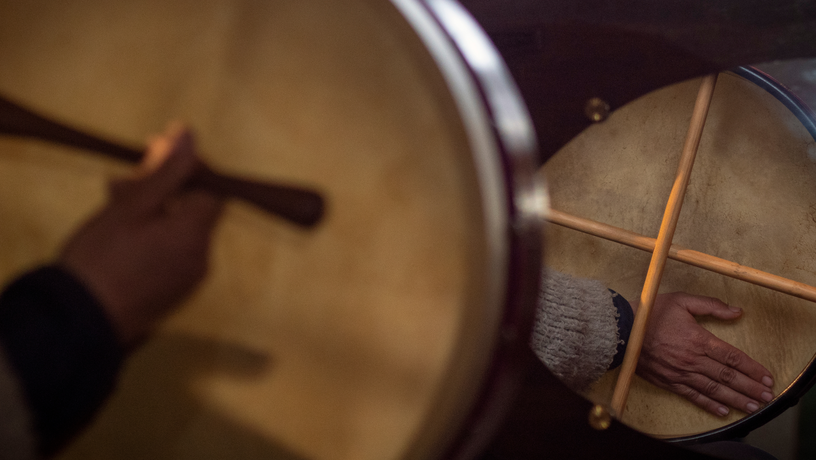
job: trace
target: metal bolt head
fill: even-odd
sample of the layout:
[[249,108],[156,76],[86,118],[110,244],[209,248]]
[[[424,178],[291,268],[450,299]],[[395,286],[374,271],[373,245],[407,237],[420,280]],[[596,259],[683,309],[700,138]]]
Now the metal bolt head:
[[608,429],[611,425],[612,418],[610,412],[606,410],[603,406],[597,404],[592,407],[589,413],[588,420],[591,427],[597,430],[602,431]]
[[609,116],[610,108],[608,104],[603,100],[597,97],[593,97],[586,102],[584,109],[585,115],[592,121],[597,123],[605,120]]

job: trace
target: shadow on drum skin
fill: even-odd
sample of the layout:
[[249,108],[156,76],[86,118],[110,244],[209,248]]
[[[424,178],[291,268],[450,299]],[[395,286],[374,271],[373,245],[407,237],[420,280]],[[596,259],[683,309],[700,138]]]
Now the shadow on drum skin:
[[167,460],[179,458],[218,459],[226,458],[300,460],[304,458],[291,452],[281,444],[249,429],[225,416],[214,407],[205,405],[195,390],[196,383],[213,376],[238,380],[252,380],[274,369],[274,361],[270,356],[237,344],[180,334],[157,335],[128,361],[116,391],[90,428],[58,458],[63,459],[144,459]]

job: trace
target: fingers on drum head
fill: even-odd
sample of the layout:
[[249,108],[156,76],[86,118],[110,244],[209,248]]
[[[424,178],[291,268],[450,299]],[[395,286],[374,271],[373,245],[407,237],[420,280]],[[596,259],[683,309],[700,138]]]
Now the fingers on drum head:
[[[797,117],[796,112],[753,81],[729,72],[719,77],[674,238],[677,245],[810,285],[816,284],[816,238],[811,217],[816,201],[816,164],[807,155],[815,140]],[[699,81],[688,81],[655,91],[613,112],[607,120],[589,127],[554,156],[542,168],[549,182],[553,209],[648,236],[656,235],[674,176]],[[816,325],[816,310],[810,302],[671,260],[667,261],[660,292],[680,291],[717,298],[744,311],[736,320],[699,317],[698,322],[722,340],[741,350],[766,368],[774,378],[774,394],[795,383],[814,355],[816,337],[809,333]],[[638,299],[651,254],[553,225],[546,229],[547,263],[562,272],[601,280],[628,299]],[[726,430],[738,427],[746,412],[733,410],[725,417],[712,416],[677,396],[635,378],[622,421],[646,433],[676,439],[728,435]],[[601,379],[587,396],[597,403],[608,404],[615,378],[614,372]],[[742,371],[761,383],[764,374],[760,368],[749,366]]]

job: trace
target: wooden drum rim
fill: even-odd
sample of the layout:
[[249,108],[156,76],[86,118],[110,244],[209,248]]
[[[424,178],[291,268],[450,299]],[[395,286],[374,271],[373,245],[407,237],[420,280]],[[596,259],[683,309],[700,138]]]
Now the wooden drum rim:
[[[125,7],[93,2],[72,10],[74,20],[66,20],[66,10],[44,2],[3,17],[22,40],[42,28],[67,37],[89,37],[44,52],[67,57],[63,67],[48,59],[32,59],[26,44],[9,39],[2,50],[21,69],[0,74],[4,95],[44,114],[129,143],[158,116],[173,115],[203,129],[201,153],[238,151],[235,155],[206,154],[215,170],[273,181],[277,176],[319,185],[330,204],[327,217],[313,233],[277,223],[238,203],[231,206],[212,247],[214,269],[203,287],[130,362],[119,388],[92,426],[63,454],[65,458],[131,456],[134,443],[159,456],[198,458],[203,449],[251,455],[256,451],[322,458],[477,458],[498,430],[526,373],[526,353],[538,292],[542,260],[542,231],[548,200],[537,171],[537,143],[530,118],[503,60],[478,24],[456,0],[362,0],[349,6],[326,1],[310,6],[237,2],[170,5],[148,0]],[[8,267],[20,266],[59,244],[69,224],[89,211],[79,205],[51,218],[41,240],[25,246],[43,250],[8,259]],[[77,181],[74,203],[102,203],[107,172],[119,173],[117,164],[93,164]],[[23,222],[40,222],[38,212],[56,207],[57,186],[51,186],[31,205],[10,211]],[[112,81],[103,104],[122,108],[118,116],[106,115],[93,99],[86,108],[73,103],[84,94],[100,92],[87,73]],[[29,174],[40,173],[41,163],[19,160],[36,147],[14,139],[9,175],[20,162]],[[247,379],[232,379],[233,348],[258,360]],[[140,68],[120,72],[118,54],[130,48],[150,50],[122,64]],[[144,24],[188,14],[184,23],[144,30]],[[42,159],[61,153],[44,145]],[[27,71],[42,77],[21,85]],[[73,184],[73,170],[56,178]],[[114,37],[100,50],[97,37]],[[155,396],[156,405],[140,404]],[[113,19],[99,22],[95,13]]]
[[456,98],[473,150],[486,210],[489,250],[491,254],[503,244],[502,267],[491,267],[495,275],[502,277],[503,311],[487,374],[483,378],[478,400],[467,416],[467,420],[448,449],[445,458],[460,459],[474,458],[483,450],[499,427],[512,402],[524,371],[523,352],[527,347],[538,291],[543,256],[541,233],[548,200],[543,184],[536,176],[537,143],[531,119],[507,68],[493,45],[469,13],[456,0],[392,0],[426,45]]
[[[735,68],[721,76],[698,170],[687,198],[688,204],[669,275],[661,284],[662,292],[686,292],[718,298],[728,303],[743,306],[749,314],[738,324],[703,318],[698,321],[703,328],[762,363],[775,377],[775,399],[752,414],[738,407],[726,417],[715,417],[643,376],[635,382],[638,403],[621,417],[624,423],[655,438],[678,444],[694,444],[744,436],[795,404],[816,379],[812,324],[816,318],[811,295],[755,277],[750,267],[761,267],[796,286],[803,283],[814,285],[812,259],[814,243],[813,210],[813,152],[816,133],[813,113],[783,86],[755,68]],[[635,298],[642,288],[646,256],[625,246],[649,252],[655,245],[656,222],[653,217],[665,211],[665,194],[676,175],[671,174],[698,79],[665,87],[613,114],[608,123],[595,126],[566,146],[542,171],[553,183],[553,205],[565,213],[553,213],[550,241],[557,244],[550,251],[552,267],[571,275],[602,280],[627,298]],[[581,395],[598,404],[607,405],[617,371],[610,371]],[[644,171],[655,171],[641,181],[631,181]],[[581,215],[599,219],[582,221]],[[724,261],[735,269],[727,271]]]

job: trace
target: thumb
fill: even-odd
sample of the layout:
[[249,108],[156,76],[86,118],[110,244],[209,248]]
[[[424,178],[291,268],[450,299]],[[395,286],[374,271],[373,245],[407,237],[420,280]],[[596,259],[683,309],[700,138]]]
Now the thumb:
[[738,307],[726,304],[718,299],[710,297],[684,294],[677,299],[689,313],[696,316],[709,315],[722,320],[732,320],[742,316],[742,309]]
[[164,134],[152,140],[134,178],[112,184],[111,191],[114,198],[127,197],[131,211],[137,214],[149,214],[162,207],[166,199],[181,189],[198,166],[198,162],[195,155],[192,135],[188,129],[179,124],[175,124],[170,126]]

